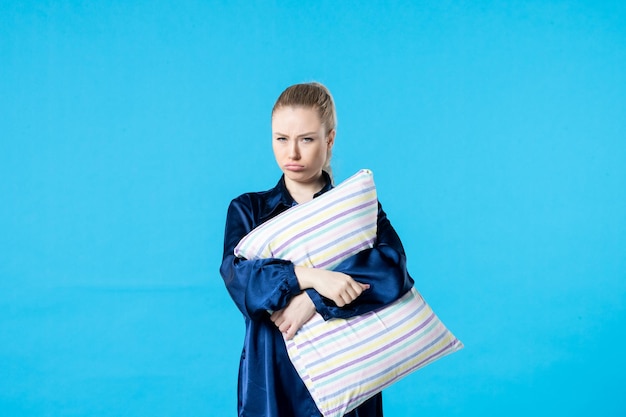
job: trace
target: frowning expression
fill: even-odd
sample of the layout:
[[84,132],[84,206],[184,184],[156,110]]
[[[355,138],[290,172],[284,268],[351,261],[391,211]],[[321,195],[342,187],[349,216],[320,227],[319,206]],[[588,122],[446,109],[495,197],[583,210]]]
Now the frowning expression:
[[288,106],[276,109],[272,117],[272,145],[276,161],[283,172],[287,180],[299,183],[311,183],[319,180],[322,171],[334,142],[335,130],[329,132],[320,119],[317,111],[313,108]]

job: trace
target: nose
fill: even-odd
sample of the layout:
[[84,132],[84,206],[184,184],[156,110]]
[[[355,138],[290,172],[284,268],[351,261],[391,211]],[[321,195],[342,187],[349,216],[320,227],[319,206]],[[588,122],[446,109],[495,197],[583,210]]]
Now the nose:
[[299,160],[300,156],[298,144],[297,140],[292,140],[289,146],[289,158],[293,160]]

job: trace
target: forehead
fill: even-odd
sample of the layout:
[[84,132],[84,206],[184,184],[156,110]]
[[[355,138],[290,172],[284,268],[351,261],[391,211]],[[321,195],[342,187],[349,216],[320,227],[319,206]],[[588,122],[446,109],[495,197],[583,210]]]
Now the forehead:
[[297,131],[305,130],[308,131],[320,130],[322,124],[318,113],[316,109],[311,107],[291,106],[276,108],[272,116],[272,129],[286,133],[282,130]]

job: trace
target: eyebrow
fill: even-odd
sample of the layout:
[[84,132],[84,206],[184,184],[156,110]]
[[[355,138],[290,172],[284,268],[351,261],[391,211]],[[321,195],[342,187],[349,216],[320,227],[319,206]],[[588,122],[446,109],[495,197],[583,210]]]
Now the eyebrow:
[[[296,136],[298,137],[302,137],[315,136],[319,133],[315,131],[311,131],[313,132],[308,132],[298,135]],[[288,135],[278,132],[274,132],[274,135],[282,137],[284,137],[288,136]]]

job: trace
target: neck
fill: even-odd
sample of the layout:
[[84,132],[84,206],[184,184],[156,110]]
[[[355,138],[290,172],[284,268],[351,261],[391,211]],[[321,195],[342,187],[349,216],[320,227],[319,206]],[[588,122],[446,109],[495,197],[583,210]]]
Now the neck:
[[321,190],[326,184],[324,177],[320,171],[320,175],[315,179],[308,182],[298,182],[291,180],[285,176],[285,186],[290,194],[298,204],[304,203],[312,200],[314,195]]

